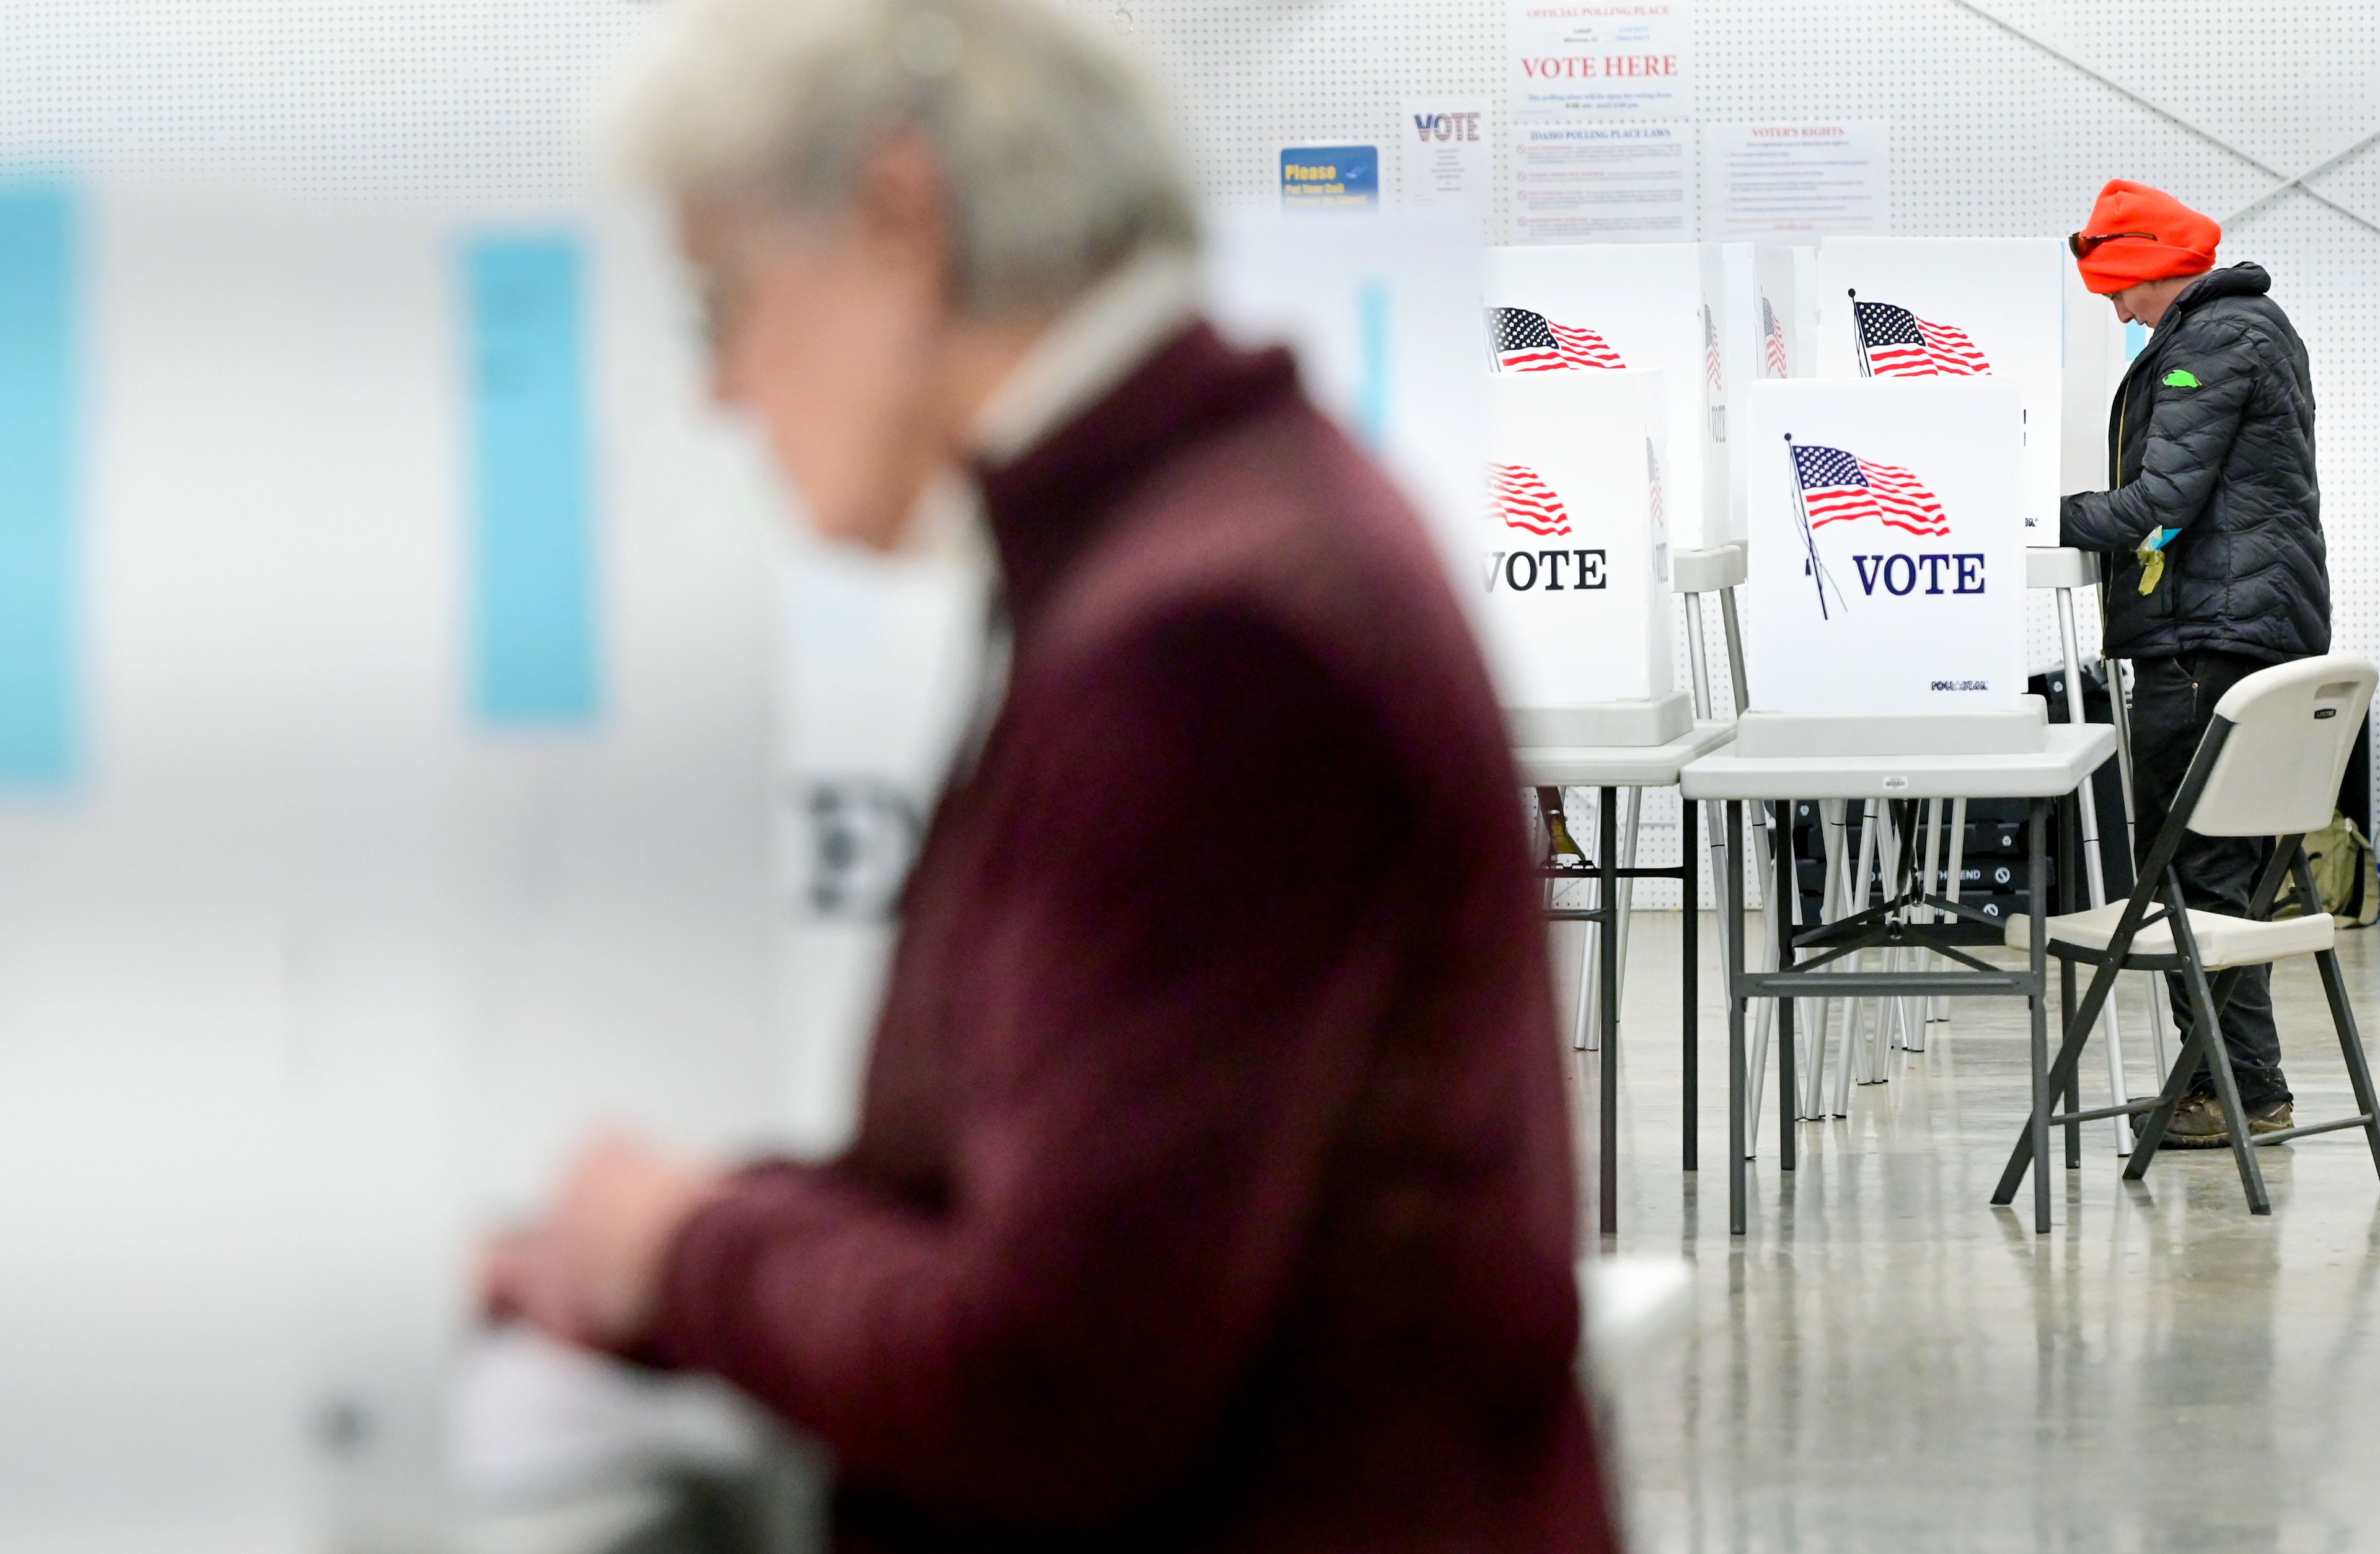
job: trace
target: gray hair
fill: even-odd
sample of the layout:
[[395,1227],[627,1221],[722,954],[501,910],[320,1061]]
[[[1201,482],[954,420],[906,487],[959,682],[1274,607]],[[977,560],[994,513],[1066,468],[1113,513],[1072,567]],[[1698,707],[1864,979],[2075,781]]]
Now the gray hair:
[[632,155],[644,175],[672,194],[739,200],[804,212],[846,206],[868,149],[890,130],[912,128],[929,140],[950,182],[958,305],[979,317],[1028,312],[1063,305],[1135,252],[1150,248],[1194,249],[1198,236],[1188,183],[1141,73],[1114,47],[1064,17],[1053,0],[681,0],[682,14],[645,79],[632,115]]

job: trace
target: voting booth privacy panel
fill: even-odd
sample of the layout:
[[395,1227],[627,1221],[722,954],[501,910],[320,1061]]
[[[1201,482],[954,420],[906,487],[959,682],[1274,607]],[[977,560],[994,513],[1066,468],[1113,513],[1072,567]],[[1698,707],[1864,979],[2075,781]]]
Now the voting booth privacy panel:
[[1724,542],[1729,522],[1723,480],[1714,477],[1724,456],[1725,407],[1722,353],[1706,293],[1705,257],[1700,244],[1570,246],[1491,249],[1487,254],[1484,295],[1489,360],[1500,373],[1588,372],[1647,369],[1663,373],[1669,525],[1684,547]]
[[2107,342],[2115,321],[2109,304],[2086,293],[2061,242],[2049,238],[2006,239],[1828,238],[1817,248],[1816,376],[1889,379],[1986,376],[2015,384],[2022,412],[2022,473],[2018,496],[2032,544],[2056,544],[2058,499],[2069,491],[2104,486]]
[[2014,710],[2023,691],[2024,539],[2017,498],[2023,424],[2021,394],[2013,384],[1968,380],[1950,382],[1770,382],[1754,387],[1745,443],[1751,516],[1746,641],[1753,710],[1776,713],[1876,716]]
[[1209,222],[1206,302],[1223,333],[1244,346],[1286,345],[1296,353],[1304,389],[1390,473],[1437,540],[1466,608],[1476,603],[1469,583],[1489,416],[1476,387],[1480,357],[1476,297],[1481,286],[1481,245],[1462,211],[1360,216],[1225,211]]
[[1668,698],[1673,691],[1663,438],[1666,395],[1661,372],[1505,372],[1490,380],[1489,492],[1477,524],[1473,569],[1489,654],[1506,708],[1532,713]]

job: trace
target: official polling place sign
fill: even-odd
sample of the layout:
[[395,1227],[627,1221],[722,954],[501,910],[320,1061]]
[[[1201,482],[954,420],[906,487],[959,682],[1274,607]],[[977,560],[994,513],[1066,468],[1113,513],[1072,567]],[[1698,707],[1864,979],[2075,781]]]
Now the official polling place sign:
[[1695,244],[1610,244],[1493,248],[1485,259],[1486,343],[1490,365],[1501,376],[1586,373],[1621,370],[1657,370],[1662,373],[1667,509],[1680,545],[1691,549],[1731,539],[1724,480],[1712,478],[1724,462],[1714,439],[1726,435],[1725,375],[1706,300],[1703,253]]
[[1746,654],[1754,709],[1764,712],[1873,716],[2014,710],[2023,690],[2024,534],[2017,504],[2023,420],[2017,386],[1985,378],[1926,381],[1766,381],[1752,386],[1740,457],[1747,461],[1749,563]]
[[2051,239],[1828,238],[1820,244],[1817,259],[1817,375],[1910,381],[1985,376],[2014,384],[2021,395],[2023,440],[2019,500],[2036,543],[2055,543],[2059,496],[2065,377],[2065,272],[2073,268],[2060,244]]
[[1672,691],[1666,511],[1669,499],[1658,373],[1501,373],[1489,381],[1488,489],[1478,529],[1475,586],[1501,699],[1509,709],[1548,710],[1664,698]]
[[1284,148],[1279,152],[1279,176],[1283,211],[1340,211],[1377,209],[1380,202],[1380,152],[1375,144]]

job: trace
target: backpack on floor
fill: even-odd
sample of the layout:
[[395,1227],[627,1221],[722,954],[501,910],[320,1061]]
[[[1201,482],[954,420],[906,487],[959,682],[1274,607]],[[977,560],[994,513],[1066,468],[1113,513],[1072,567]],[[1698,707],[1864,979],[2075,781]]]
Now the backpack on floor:
[[[2341,927],[2367,927],[2380,919],[2380,866],[2376,866],[2372,844],[2352,820],[2335,814],[2329,826],[2305,835],[2303,844],[2324,910],[2331,914]],[[2292,886],[2285,890],[2274,912],[2275,918],[2300,916],[2304,909]]]

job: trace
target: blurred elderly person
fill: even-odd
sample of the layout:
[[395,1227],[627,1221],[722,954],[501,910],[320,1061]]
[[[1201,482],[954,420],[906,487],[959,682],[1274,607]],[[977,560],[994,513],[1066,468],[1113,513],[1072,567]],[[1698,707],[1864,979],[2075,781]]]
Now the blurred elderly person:
[[936,481],[964,470],[997,559],[1008,671],[943,793],[910,882],[855,1144],[831,1164],[761,1162],[723,1177],[617,1138],[584,1155],[541,1222],[490,1254],[493,1303],[569,1341],[724,1377],[832,1449],[843,1548],[1593,1551],[1614,1541],[1578,1380],[1572,1168],[1542,928],[1497,703],[1434,550],[1390,484],[1303,395],[1288,356],[1231,347],[1196,313],[1192,198],[1133,71],[1042,0],[705,0],[688,9],[645,95],[641,141],[708,291],[718,397],[756,419],[818,530],[857,546],[900,547]]

